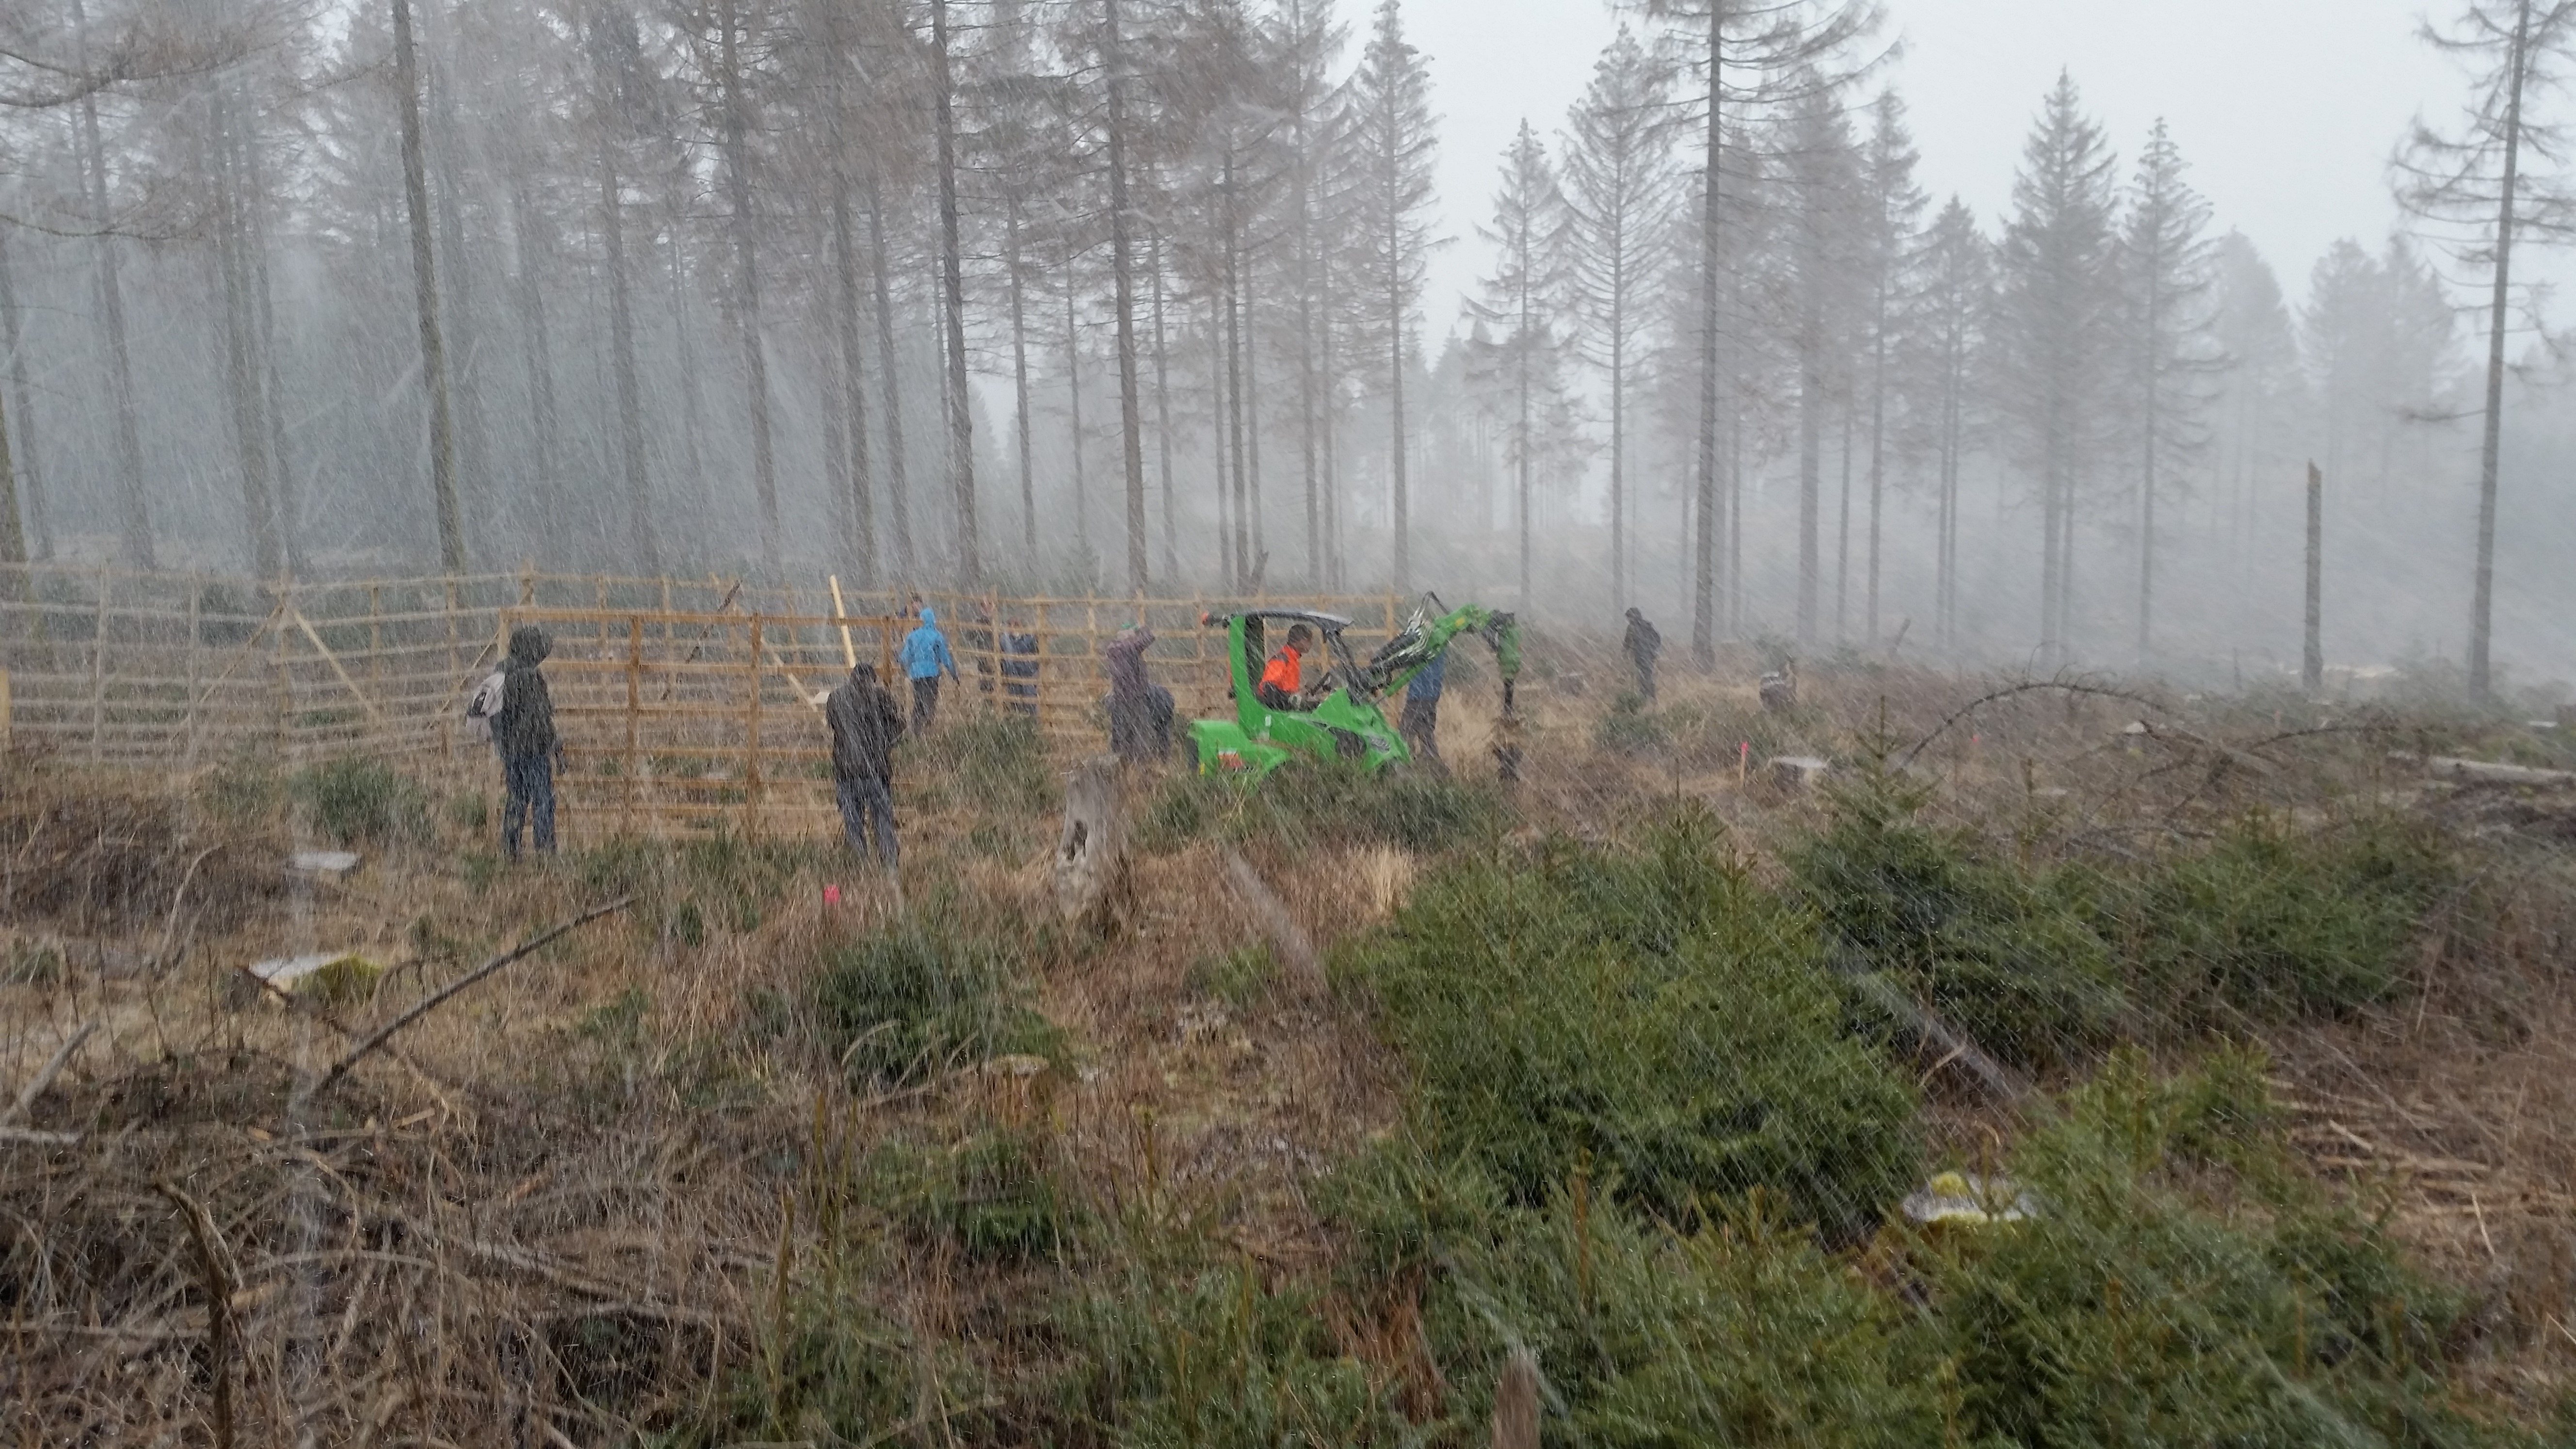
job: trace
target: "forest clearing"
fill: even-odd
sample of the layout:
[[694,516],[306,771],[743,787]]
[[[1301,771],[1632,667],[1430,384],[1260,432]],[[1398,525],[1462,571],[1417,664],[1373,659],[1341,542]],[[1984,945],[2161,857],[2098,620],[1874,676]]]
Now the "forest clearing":
[[[1523,779],[1492,780],[1493,675],[1453,658],[1443,777],[1291,765],[1255,789],[1175,771],[1126,776],[1127,878],[1108,911],[1068,922],[1049,885],[1065,762],[1009,711],[973,708],[900,752],[896,786],[908,849],[898,889],[817,829],[804,836],[570,837],[561,857],[508,866],[491,849],[491,767],[409,775],[359,757],[298,769],[247,752],[168,784],[23,749],[9,758],[0,1145],[12,1417],[42,1443],[215,1433],[240,1443],[1483,1444],[1507,1358],[1534,1354],[1545,1443],[2564,1443],[2576,1367],[2576,1013],[2559,966],[2576,914],[2574,740],[2414,701],[2326,711],[2288,696],[2186,700],[2067,681],[1971,681],[1869,661],[1809,668],[1794,709],[1764,711],[1747,652],[1714,676],[1670,675],[1653,709],[1622,693],[1607,640],[1534,638],[1521,692]],[[480,962],[611,905],[363,1053],[352,1048]],[[1917,1222],[1905,1208],[1944,1172],[2006,1218]],[[243,968],[304,951],[336,961],[287,992],[265,991]],[[2520,764],[2538,785],[2431,778],[2429,756]],[[358,852],[347,872],[289,872],[292,851]],[[1774,758],[1829,760],[1810,785]]]
[[2576,233],[2576,0],[2160,0],[13,0],[0,6],[0,1447],[208,1444],[227,1449],[2565,1449],[2576,1423],[2576,351],[2554,314]]

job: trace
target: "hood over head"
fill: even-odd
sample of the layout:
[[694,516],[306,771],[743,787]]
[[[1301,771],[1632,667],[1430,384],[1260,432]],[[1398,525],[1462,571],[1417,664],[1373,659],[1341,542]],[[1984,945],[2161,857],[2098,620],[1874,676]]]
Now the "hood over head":
[[875,684],[878,678],[874,664],[862,662],[852,665],[849,675],[854,682],[864,684]]
[[1633,621],[1642,621],[1643,616],[1640,607],[1631,607],[1626,610],[1626,617]]
[[936,627],[937,618],[935,608],[926,605],[920,609],[920,624],[925,627]]
[[520,667],[535,667],[550,655],[551,641],[541,628],[533,624],[522,624],[514,628],[509,639],[508,654],[511,664]]

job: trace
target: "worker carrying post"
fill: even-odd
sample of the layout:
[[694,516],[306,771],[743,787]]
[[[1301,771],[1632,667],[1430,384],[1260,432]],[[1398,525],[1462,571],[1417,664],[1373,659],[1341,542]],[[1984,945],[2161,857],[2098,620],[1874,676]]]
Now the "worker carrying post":
[[1304,654],[1312,648],[1314,636],[1312,629],[1304,623],[1297,623],[1290,628],[1285,645],[1266,662],[1257,691],[1261,703],[1274,710],[1303,710],[1309,707],[1302,697],[1302,662]]
[[879,859],[889,874],[897,868],[898,852],[891,792],[893,750],[904,731],[901,713],[891,694],[881,685],[872,664],[854,663],[847,679],[827,696],[824,712],[831,736],[831,759],[837,802],[850,848],[864,858],[868,853],[868,835],[873,831]]

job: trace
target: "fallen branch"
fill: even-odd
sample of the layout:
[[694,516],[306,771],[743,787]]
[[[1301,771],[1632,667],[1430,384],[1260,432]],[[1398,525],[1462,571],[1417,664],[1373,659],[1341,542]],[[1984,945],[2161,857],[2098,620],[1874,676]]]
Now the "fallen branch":
[[[100,1026],[96,1019],[79,1027],[56,1051],[24,1086],[6,1111],[0,1111],[0,1127],[8,1127],[23,1119],[35,1102],[67,1065],[76,1051]],[[31,1137],[60,1136],[66,1134],[30,1134]],[[68,1134],[71,1141],[77,1142],[79,1134]]]
[[1957,708],[1911,746],[1896,763],[1897,769],[1907,768],[1927,748],[1956,725],[1986,705],[2027,693],[2052,692],[2120,700],[2157,713],[2165,712],[2159,703],[2137,692],[2086,682],[2079,679],[2062,677],[2043,681],[2024,680],[1995,689]]
[[1311,940],[1276,893],[1268,886],[1239,851],[1229,848],[1224,855],[1230,883],[1259,920],[1281,960],[1296,980],[1301,991],[1321,996],[1326,988],[1325,974]]
[[2017,1107],[2030,1095],[2030,1085],[2018,1074],[1991,1056],[1974,1040],[1907,995],[1883,976],[1869,971],[1845,972],[1856,993],[1926,1045],[1941,1052],[1940,1065],[1962,1064],[1992,1099],[2007,1107]]
[[2576,772],[2537,768],[2443,756],[2420,756],[2405,752],[2392,752],[2390,759],[2401,763],[2420,764],[2434,777],[2490,784],[2563,787],[2576,784]]
[[214,1443],[217,1449],[233,1449],[234,1421],[230,1361],[232,1283],[224,1267],[213,1222],[202,1205],[167,1180],[154,1183],[155,1190],[168,1199],[181,1211],[199,1259],[209,1314],[209,1369],[213,1387]]
[[196,873],[206,859],[224,847],[220,841],[195,855],[187,868],[174,894],[160,949],[152,966],[152,973],[157,976],[169,970],[177,962],[173,947],[187,893]]
[[393,1035],[472,986],[583,925],[632,906],[635,898],[629,895],[591,909],[552,928],[495,957],[423,999],[355,1045],[334,1064],[302,1099],[305,1104],[313,1101],[347,1075],[356,1063],[385,1043]]

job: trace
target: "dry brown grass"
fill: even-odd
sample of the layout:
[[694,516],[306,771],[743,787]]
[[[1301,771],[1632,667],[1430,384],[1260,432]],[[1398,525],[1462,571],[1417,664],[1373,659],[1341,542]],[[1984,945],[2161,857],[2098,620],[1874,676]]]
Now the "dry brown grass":
[[[6,940],[85,944],[51,980],[0,987],[0,1105],[80,1023],[103,1025],[0,1153],[10,1402],[45,1442],[202,1435],[211,1406],[206,1277],[166,1183],[208,1209],[232,1292],[239,1443],[606,1443],[681,1416],[773,1343],[781,1242],[810,1263],[818,1208],[847,1191],[852,1163],[889,1142],[949,1141],[995,1123],[1044,1135],[1066,1190],[1102,1214],[1186,1217],[1278,1275],[1316,1267],[1330,1254],[1302,1194],[1314,1174],[1399,1120],[1398,1071],[1348,1006],[1280,984],[1229,1003],[1193,977],[1260,935],[1211,843],[1139,860],[1128,928],[1105,944],[1036,931],[1024,974],[1071,1048],[1065,1065],[1035,1080],[964,1070],[909,1091],[856,1097],[791,1020],[826,945],[897,918],[903,902],[843,856],[797,859],[747,931],[714,922],[695,946],[658,905],[586,929],[434,1013],[309,1108],[293,1098],[355,1036],[485,956],[600,898],[574,858],[489,875],[465,861],[483,846],[443,820],[437,842],[382,854],[344,885],[287,886],[276,869],[294,822],[225,825],[169,785],[18,761],[6,771]],[[1809,670],[1798,716],[1763,722],[1745,657],[1718,679],[1667,668],[1663,706],[1721,722],[1657,757],[1602,754],[1592,739],[1620,675],[1604,641],[1568,642],[1555,666],[1583,689],[1524,682],[1522,827],[1606,840],[1676,795],[1708,802],[1754,859],[1823,818],[1816,799],[1739,786],[1729,731],[1804,752],[1849,754],[1865,738],[1913,749],[1941,817],[2030,855],[2148,855],[2249,807],[2311,812],[2332,799],[2437,804],[2371,731],[2299,734],[2310,723],[2090,688],[2015,692],[1958,713],[1997,685],[1909,669]],[[2510,1354],[2491,1371],[2533,1395],[2576,1370],[2576,1006],[2565,985],[2576,878],[2560,859],[2557,814],[2487,810],[2454,821],[2495,835],[2475,921],[2458,921],[2404,1006],[2272,1042],[2316,1169],[2389,1206],[2406,1237],[2444,1274],[2488,1289]],[[910,1339],[1007,1360],[1031,1310],[1014,1276],[878,1227],[857,1292]],[[911,905],[944,888],[999,919],[1043,918],[1053,821],[1007,822],[1027,849],[996,852],[965,806],[904,819]],[[1384,845],[1294,853],[1256,842],[1247,853],[1307,934],[1324,947],[1399,907],[1420,863]],[[235,968],[273,953],[358,946],[390,966],[371,998],[316,1011],[239,1004]],[[1484,774],[1495,697],[1489,674],[1444,709],[1443,751],[1461,773]],[[1945,1109],[1941,1129],[1964,1142],[2011,1127],[1964,1100]]]

